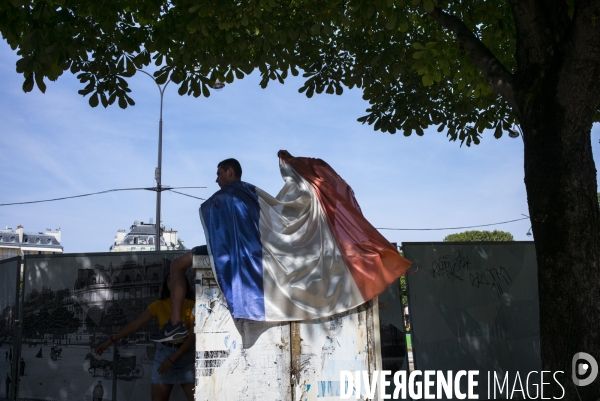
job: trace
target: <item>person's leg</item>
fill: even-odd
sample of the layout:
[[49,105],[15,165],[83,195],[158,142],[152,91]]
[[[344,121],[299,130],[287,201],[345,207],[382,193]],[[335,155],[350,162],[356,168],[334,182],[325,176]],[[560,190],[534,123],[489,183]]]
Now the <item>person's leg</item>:
[[183,383],[185,384],[181,384],[181,387],[184,392],[186,397],[188,401],[194,401],[194,383]]
[[186,270],[192,267],[193,261],[193,255],[208,255],[207,246],[200,246],[194,248],[172,261],[170,265],[170,287],[171,313],[170,319],[159,332],[152,334],[151,339],[156,342],[161,342],[181,339],[189,334],[185,325],[181,320],[181,316],[186,295],[187,289]]
[[161,342],[177,340],[185,337],[189,334],[186,326],[181,320],[181,316],[186,293],[186,284],[185,273],[186,269],[192,265],[193,259],[192,251],[188,251],[171,262],[170,267],[170,275],[168,283],[170,292],[171,308],[171,314],[170,318],[160,331],[151,334],[150,339],[156,342]]
[[168,401],[173,388],[173,384],[156,384],[152,383],[151,386],[151,395],[152,401]]
[[171,324],[176,325],[181,321],[181,315],[185,298],[186,290],[185,270],[189,267],[191,267],[193,262],[193,250],[185,253],[171,262],[170,268],[171,278],[171,293],[170,295],[172,307],[171,320]]

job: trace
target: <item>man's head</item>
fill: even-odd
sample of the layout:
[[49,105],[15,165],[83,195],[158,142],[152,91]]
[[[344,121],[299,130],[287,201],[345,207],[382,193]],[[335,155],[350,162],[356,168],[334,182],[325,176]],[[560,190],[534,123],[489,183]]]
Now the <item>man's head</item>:
[[235,159],[231,158],[222,161],[218,164],[217,177],[216,181],[218,185],[222,188],[233,181],[237,181],[241,180],[242,174],[242,169],[240,163]]

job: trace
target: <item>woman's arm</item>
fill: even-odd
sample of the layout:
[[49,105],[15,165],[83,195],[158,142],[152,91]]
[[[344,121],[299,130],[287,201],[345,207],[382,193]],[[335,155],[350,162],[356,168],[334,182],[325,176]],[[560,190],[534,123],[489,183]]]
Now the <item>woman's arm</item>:
[[186,338],[182,345],[172,354],[166,359],[162,362],[157,371],[161,374],[167,372],[174,362],[178,359],[194,345],[195,341],[195,336],[193,332],[195,318],[193,317],[189,320],[191,321],[190,326],[191,329],[189,334]]
[[145,310],[138,318],[127,325],[121,330],[117,333],[113,335],[107,340],[104,343],[100,344],[96,350],[97,355],[102,355],[103,351],[107,348],[114,342],[138,331],[146,324],[152,321],[154,318],[149,310]]

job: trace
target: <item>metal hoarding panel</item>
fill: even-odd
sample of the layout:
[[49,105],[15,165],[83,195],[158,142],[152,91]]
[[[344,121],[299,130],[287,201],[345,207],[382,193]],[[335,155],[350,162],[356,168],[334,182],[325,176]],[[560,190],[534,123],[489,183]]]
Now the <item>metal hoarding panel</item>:
[[[150,382],[152,368],[149,335],[158,328],[155,320],[144,326],[140,332],[114,344],[101,356],[96,355],[95,348],[103,341],[143,313],[149,304],[158,298],[163,280],[169,269],[170,262],[182,252],[147,252],[131,253],[114,253],[43,255],[27,257],[25,262],[22,355],[27,366],[26,373],[21,379],[19,398],[92,401],[94,389],[98,392],[101,386],[104,400],[150,399]],[[185,400],[179,386],[174,386],[178,389],[171,399]],[[117,349],[119,358],[113,360]]]

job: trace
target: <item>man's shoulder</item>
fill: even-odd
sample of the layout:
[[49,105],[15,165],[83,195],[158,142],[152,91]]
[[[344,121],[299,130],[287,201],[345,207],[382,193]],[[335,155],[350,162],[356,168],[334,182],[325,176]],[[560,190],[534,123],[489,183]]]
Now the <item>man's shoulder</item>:
[[213,194],[211,198],[230,197],[235,197],[233,198],[242,197],[249,194],[252,198],[256,197],[255,186],[252,184],[242,181],[233,181],[222,188],[218,191]]
[[240,181],[233,181],[221,189],[222,190],[236,191],[243,190],[254,190],[255,186],[254,185],[244,181],[238,180]]

